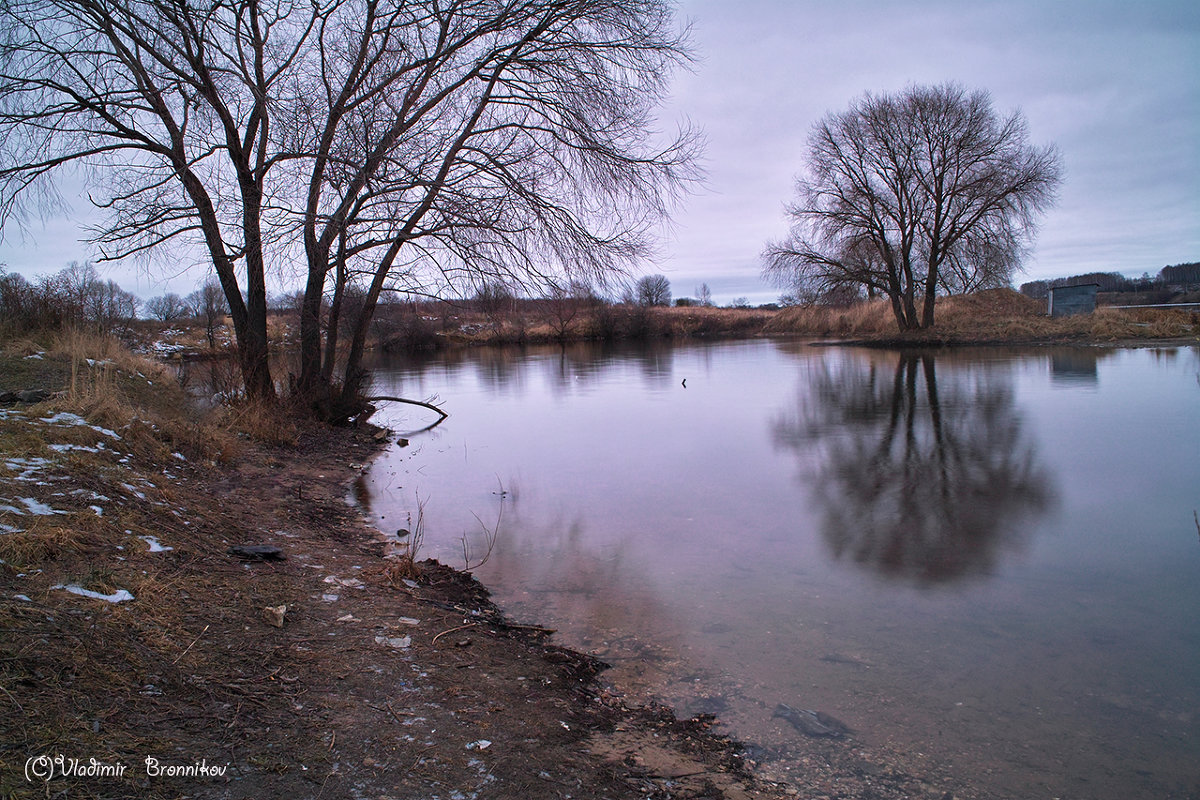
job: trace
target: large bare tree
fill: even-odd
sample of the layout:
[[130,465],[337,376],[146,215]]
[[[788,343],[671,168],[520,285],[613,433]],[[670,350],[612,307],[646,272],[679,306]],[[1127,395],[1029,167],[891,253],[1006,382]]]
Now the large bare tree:
[[[361,402],[363,348],[372,313],[384,290],[432,294],[498,285],[547,290],[579,280],[598,285],[648,252],[651,228],[661,220],[682,184],[693,178],[698,136],[686,129],[666,139],[654,135],[654,115],[673,69],[688,58],[685,40],[664,0],[476,0],[404,7],[402,15],[367,5],[372,13],[338,24],[334,41],[324,46],[320,81],[305,95],[315,99],[311,118],[322,123],[310,132],[316,158],[309,176],[303,227],[309,273],[303,313],[300,389],[336,418],[352,413]],[[349,346],[337,341],[345,288],[356,281],[366,294],[348,324]],[[333,28],[321,29],[323,43]]]
[[994,110],[988,93],[948,84],[929,87],[915,86],[895,95],[865,95],[844,112],[828,115],[814,127],[809,138],[807,172],[797,180],[797,201],[787,208],[794,225],[788,239],[767,246],[765,274],[780,284],[812,296],[856,286],[887,296],[902,331],[933,326],[935,295],[1007,285],[1032,241],[1038,217],[1054,202],[1062,171],[1060,156],[1054,146],[1031,146],[1024,117],[1018,111],[1002,117]]
[[11,0],[0,7],[0,224],[13,224],[35,203],[54,197],[50,179],[73,167],[84,174],[92,202],[108,212],[104,223],[91,232],[106,261],[160,252],[168,245],[187,243],[206,251],[227,299],[237,338],[244,382],[249,394],[270,400],[275,393],[268,365],[265,274],[271,198],[268,177],[280,155],[271,138],[272,103],[311,42],[311,32],[330,6],[298,6],[286,0],[235,0],[192,4],[161,0]]
[[[659,143],[652,119],[671,71],[687,58],[684,35],[674,24],[669,0],[336,0],[299,6],[285,0],[15,0],[0,5],[0,224],[13,224],[40,201],[54,200],[49,179],[74,166],[86,171],[94,202],[110,213],[93,235],[107,260],[156,252],[181,242],[205,247],[230,306],[247,392],[268,399],[275,394],[267,358],[265,269],[301,254],[308,277],[302,312],[302,367],[296,388],[325,405],[334,394],[358,393],[365,337],[377,299],[386,288],[434,293],[453,283],[501,280],[530,284],[559,272],[597,275],[620,268],[647,251],[647,235],[690,174],[697,139],[689,130]],[[346,290],[355,286],[363,298],[349,320],[339,321]],[[334,376],[342,327],[352,332],[340,382]]]

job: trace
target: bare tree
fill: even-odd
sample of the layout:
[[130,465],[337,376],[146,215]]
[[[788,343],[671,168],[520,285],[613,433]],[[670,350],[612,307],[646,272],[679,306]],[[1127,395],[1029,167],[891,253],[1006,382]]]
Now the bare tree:
[[171,292],[146,300],[145,309],[157,320],[169,324],[185,316],[190,310],[188,304],[177,294]]
[[696,291],[697,301],[701,306],[710,307],[714,304],[711,290],[706,282],[700,284]]
[[671,299],[670,281],[663,275],[655,274],[641,277],[635,284],[636,300],[637,304],[645,307],[670,305]]
[[[673,67],[686,59],[683,34],[674,27],[670,4],[664,0],[520,0],[416,5],[401,14],[373,14],[320,30],[343,45],[326,47],[319,81],[305,95],[317,100],[310,117],[321,122],[308,135],[316,153],[305,199],[304,238],[309,270],[301,334],[301,388],[316,401],[351,410],[363,378],[361,359],[368,325],[382,291],[434,296],[500,283],[532,293],[577,278],[598,285],[648,251],[648,236],[684,181],[691,179],[698,138],[690,130],[662,143],[652,133],[652,117]],[[339,349],[334,326],[321,318],[321,297],[331,297],[330,318],[337,312],[341,288],[357,277],[367,287],[366,302],[354,322],[349,348]],[[342,352],[340,385],[333,377]]]
[[[698,137],[688,130],[660,142],[652,120],[674,67],[686,61],[685,33],[675,27],[670,0],[335,0],[298,7],[287,0],[208,0],[184,5],[170,0],[11,0],[0,8],[0,224],[19,224],[30,210],[54,203],[52,178],[68,167],[82,168],[92,180],[94,202],[109,214],[92,235],[106,259],[152,254],[169,245],[202,245],[228,299],[247,393],[266,399],[275,396],[267,358],[265,268],[302,244],[309,273],[301,316],[301,373],[295,385],[304,395],[332,398],[336,364],[342,365],[341,392],[352,401],[362,381],[361,359],[374,307],[386,289],[433,296],[494,280],[531,287],[564,275],[599,279],[647,253],[649,235],[692,172]],[[359,310],[344,308],[343,295],[350,286],[363,287]],[[338,331],[347,329],[351,346],[340,347]]]
[[228,307],[219,283],[210,277],[200,288],[188,295],[187,302],[194,316],[204,324],[206,337],[210,349],[214,349],[216,345],[216,329],[218,321],[228,313]]
[[858,285],[887,296],[901,330],[933,326],[935,295],[1008,284],[1033,238],[1036,218],[1052,204],[1061,178],[1061,159],[1054,146],[1034,147],[1029,142],[1025,120],[1018,111],[1003,118],[993,110],[989,94],[950,84],[931,87],[913,87],[895,95],[866,95],[844,112],[826,116],[810,133],[808,172],[797,181],[798,201],[788,208],[794,225],[789,239],[767,245],[765,275],[805,297]]
[[228,2],[175,3],[168,0],[15,0],[0,5],[0,184],[0,224],[19,223],[31,208],[55,201],[52,179],[69,167],[81,168],[90,180],[92,201],[109,215],[91,234],[106,260],[156,253],[169,244],[200,245],[208,254],[230,307],[247,392],[264,399],[275,396],[267,361],[265,245],[275,227],[263,224],[273,209],[268,174],[285,154],[272,145],[270,121],[274,104],[308,44],[315,24],[339,4],[297,6],[286,0],[232,0]]
[[600,301],[590,285],[579,281],[573,281],[567,286],[552,285],[547,293],[547,297],[542,303],[546,320],[554,331],[556,339],[560,342],[566,342],[569,337],[573,324],[584,310],[594,308]]

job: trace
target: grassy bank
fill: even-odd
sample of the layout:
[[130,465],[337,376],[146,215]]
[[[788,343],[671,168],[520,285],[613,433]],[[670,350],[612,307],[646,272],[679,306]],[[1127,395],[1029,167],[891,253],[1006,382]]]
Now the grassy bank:
[[814,306],[788,308],[776,313],[764,327],[765,334],[787,334],[892,344],[1111,343],[1179,339],[1200,339],[1200,309],[1125,309],[1117,307],[1101,307],[1091,314],[1058,318],[1047,317],[1044,301],[1031,299],[1011,290],[1001,289],[939,299],[935,312],[935,325],[931,330],[899,333],[888,301],[879,300],[845,308]]

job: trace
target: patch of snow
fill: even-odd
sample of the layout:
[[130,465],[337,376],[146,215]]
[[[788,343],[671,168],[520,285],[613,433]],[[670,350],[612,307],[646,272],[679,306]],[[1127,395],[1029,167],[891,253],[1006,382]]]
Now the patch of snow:
[[96,505],[90,505],[89,508],[91,510],[98,516],[103,516],[103,507]]
[[49,444],[48,448],[57,452],[62,453],[72,451],[80,451],[92,453],[100,452],[103,448],[101,444],[95,447],[91,447],[83,445],[71,444]]
[[178,460],[186,462],[187,461],[186,457],[182,454],[178,452],[173,452],[171,455]]
[[325,577],[324,582],[348,588],[362,588],[363,584],[362,581],[356,578],[350,578],[342,579],[333,575]]
[[11,417],[20,417],[24,416],[21,412],[14,409],[0,409],[0,420],[7,419]]
[[466,749],[471,750],[477,749],[480,750],[484,750],[491,746],[492,742],[489,740],[481,739],[476,741],[471,742],[466,745]]
[[6,459],[3,463],[6,469],[21,473],[15,477],[15,480],[24,481],[31,481],[35,480],[34,476],[39,470],[52,464],[51,460],[39,457],[33,457],[29,458],[14,458]]
[[24,357],[25,360],[44,360],[44,353],[40,352],[37,352]]
[[[5,534],[20,533],[23,529],[10,525],[4,523],[0,523],[0,534]],[[0,507],[1,510],[6,507]]]
[[145,501],[147,499],[145,495],[135,487],[127,483],[121,483],[121,487],[136,497],[137,499]]
[[32,602],[31,598],[23,594],[13,594],[13,599],[25,602]]
[[374,637],[374,641],[378,644],[387,646],[398,649],[407,649],[411,644],[411,637],[389,637],[378,635]]
[[54,509],[34,498],[17,498],[17,500],[25,505],[28,509],[28,513],[41,516],[45,516],[57,514],[68,514],[69,512]]
[[7,504],[2,504],[0,507],[0,512],[7,512],[22,516],[26,513],[14,506]]
[[53,589],[61,589],[85,597],[103,600],[113,604],[135,600],[134,596],[128,591],[123,589],[118,590],[109,595],[105,595],[95,591],[85,589],[75,584],[65,585],[61,584],[51,587]]
[[339,599],[339,595],[335,594],[322,594],[321,599],[325,602],[335,602]]
[[40,419],[40,421],[49,424],[55,424],[67,426],[84,426],[102,434],[118,440],[122,437],[114,431],[96,425],[92,425],[79,415],[67,412],[58,412],[50,417]]
[[49,424],[58,424],[68,426],[85,426],[89,424],[85,419],[78,415],[67,412],[59,412],[47,418],[41,418],[40,421]]
[[154,536],[144,535],[139,537],[149,545],[148,552],[161,552],[172,551],[174,547],[162,545]]

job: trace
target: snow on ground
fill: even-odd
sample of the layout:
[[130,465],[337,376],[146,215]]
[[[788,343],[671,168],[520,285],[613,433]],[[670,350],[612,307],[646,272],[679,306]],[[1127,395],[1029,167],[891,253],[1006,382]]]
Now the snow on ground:
[[36,474],[43,469],[55,463],[49,459],[40,457],[30,457],[28,458],[8,458],[3,461],[5,468],[11,471],[20,472],[13,479],[18,481],[31,482],[37,480]]
[[90,424],[83,418],[78,415],[67,412],[58,412],[50,417],[41,419],[40,421],[49,424],[68,426],[85,426],[93,430],[115,439],[120,440],[121,436],[115,432],[97,425]]
[[103,600],[110,603],[118,603],[135,600],[134,596],[127,590],[121,589],[107,595],[94,591],[85,589],[75,584],[59,584],[50,588],[53,589],[60,589],[85,597]]
[[68,514],[68,511],[56,510],[32,497],[17,498],[17,500],[26,506],[29,514],[44,516],[59,514]]
[[154,536],[144,535],[139,537],[149,545],[148,552],[163,552],[172,551],[174,547],[162,545]]

